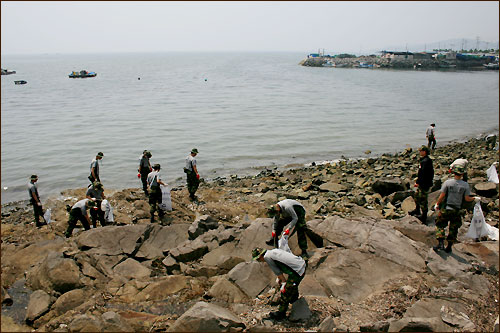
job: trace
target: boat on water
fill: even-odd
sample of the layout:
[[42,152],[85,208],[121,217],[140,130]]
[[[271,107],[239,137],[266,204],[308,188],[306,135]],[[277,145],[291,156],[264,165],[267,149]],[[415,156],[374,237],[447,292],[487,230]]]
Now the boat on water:
[[356,67],[361,68],[373,68],[374,66],[375,65],[364,62],[360,62],[358,66]]
[[499,64],[497,63],[489,63],[487,64],[483,64],[483,67],[486,69],[499,70]]
[[1,69],[1,75],[5,75],[16,74],[16,71],[10,71],[7,69]]
[[27,84],[26,83],[28,82],[24,80],[18,80],[13,82],[17,85]]
[[321,65],[323,66],[321,67],[336,67],[336,64],[331,62],[332,61],[327,61]]
[[69,73],[69,78],[81,78],[94,77],[98,74],[94,72],[89,72],[85,70],[82,70],[78,72],[74,71],[70,74]]

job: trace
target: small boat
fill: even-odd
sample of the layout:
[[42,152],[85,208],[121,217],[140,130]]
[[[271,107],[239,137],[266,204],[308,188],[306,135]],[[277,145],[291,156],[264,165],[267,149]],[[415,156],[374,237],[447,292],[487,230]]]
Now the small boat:
[[1,75],[5,75],[16,74],[16,71],[10,71],[6,69],[1,69]]
[[360,62],[359,64],[359,68],[373,68],[374,66],[373,64],[369,64],[365,62]]
[[14,81],[15,84],[18,85],[26,84],[28,82],[23,80],[17,80],[19,81]]
[[70,75],[69,73],[69,78],[81,78],[94,77],[98,74],[94,72],[89,72],[85,70],[81,70],[80,72],[73,71]]
[[336,67],[336,64],[331,62],[332,61],[327,61],[321,65],[324,67]]
[[498,70],[499,68],[499,64],[497,63],[490,63],[486,64],[483,64],[483,67],[486,69]]

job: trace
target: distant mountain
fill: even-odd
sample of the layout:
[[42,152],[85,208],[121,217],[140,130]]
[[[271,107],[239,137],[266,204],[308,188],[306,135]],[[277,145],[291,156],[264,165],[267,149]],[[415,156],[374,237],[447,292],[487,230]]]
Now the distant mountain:
[[463,49],[467,50],[474,49],[484,50],[487,49],[498,49],[499,41],[491,42],[474,39],[469,39],[465,38],[461,39],[456,39],[451,39],[442,41],[426,43],[414,44],[409,43],[395,46],[396,45],[388,46],[387,48],[379,50],[404,51],[416,52],[431,51],[434,49],[451,49],[457,51]]

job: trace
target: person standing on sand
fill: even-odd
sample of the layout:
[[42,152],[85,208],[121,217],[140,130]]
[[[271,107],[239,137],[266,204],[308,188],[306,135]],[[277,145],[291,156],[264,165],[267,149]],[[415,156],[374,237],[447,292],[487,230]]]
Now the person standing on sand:
[[268,245],[274,245],[277,249],[278,245],[278,238],[281,234],[285,226],[289,225],[289,227],[285,230],[284,235],[292,235],[296,230],[297,232],[298,244],[302,251],[301,255],[304,259],[308,259],[307,248],[307,242],[306,233],[307,227],[305,219],[306,212],[303,206],[297,201],[290,199],[285,199],[270,207],[268,210],[267,214],[270,218],[274,218],[272,234],[272,238],[265,243]]
[[[30,178],[30,182],[28,185],[28,189],[30,197],[30,202],[33,207],[35,220],[36,227],[40,227],[47,224],[44,219],[43,214],[42,204],[38,192],[36,183],[38,179],[38,175],[32,175]],[[45,222],[40,223],[40,215],[44,221]]]
[[[277,281],[281,287],[280,288],[281,294],[278,311],[276,311],[269,313],[269,318],[276,320],[281,320],[285,319],[288,305],[294,303],[299,297],[299,285],[303,278],[304,278],[307,265],[304,259],[289,252],[279,249],[266,250],[261,248],[256,248],[252,250],[252,259],[261,262],[266,262],[274,273],[278,276]],[[286,279],[284,274],[289,275]]]
[[428,195],[429,191],[432,186],[433,182],[434,173],[432,160],[428,156],[430,152],[428,146],[423,146],[419,149],[420,157],[420,163],[418,173],[417,180],[414,186],[418,188],[415,194],[415,200],[416,206],[415,210],[408,213],[413,216],[417,216],[422,223],[426,224],[428,208]]
[[85,230],[90,230],[90,221],[89,217],[87,213],[87,208],[92,208],[95,206],[95,202],[91,199],[86,198],[79,201],[69,208],[69,214],[68,227],[65,233],[65,237],[68,238],[71,236],[73,231],[76,226],[77,221],[81,222]]
[[[462,176],[464,172],[463,166],[455,165],[452,170],[454,177],[453,179],[449,179],[443,183],[440,195],[434,208],[438,212],[438,216],[436,220],[436,237],[438,241],[438,245],[433,247],[434,251],[444,250],[446,252],[450,253],[452,250],[452,246],[457,238],[458,230],[462,224],[461,217],[461,209],[463,200],[470,202],[473,201],[478,202],[482,199],[479,197],[472,197],[468,183],[462,180]],[[445,229],[448,225],[449,221],[448,243],[446,248],[444,249]]]
[[428,141],[428,148],[434,150],[436,145],[435,132],[435,125],[433,122],[426,130],[426,137]]
[[195,148],[193,148],[190,154],[186,158],[186,164],[183,171],[187,174],[187,185],[189,196],[191,201],[197,201],[197,197],[195,195],[200,183],[199,179],[200,177],[197,168],[195,156],[196,157],[199,151]]
[[142,158],[141,158],[138,170],[143,186],[143,190],[146,196],[148,196],[149,195],[147,187],[147,179],[148,175],[152,170],[152,168],[149,160],[152,156],[151,152],[147,151],[149,150],[144,150]]
[[91,182],[92,183],[96,181],[100,182],[99,171],[99,165],[98,161],[103,159],[103,154],[104,153],[100,152],[96,155],[95,159],[92,160],[90,167],[90,176],[88,177]]
[[89,199],[95,199],[96,204],[90,211],[91,218],[94,229],[97,225],[97,220],[101,221],[100,222],[101,226],[105,226],[106,224],[104,217],[104,213],[101,209],[101,204],[105,197],[102,183],[96,181],[92,185],[86,192],[86,197]]
[[163,210],[158,207],[162,202],[162,195],[160,185],[167,185],[161,181],[160,171],[161,167],[160,164],[155,164],[153,167],[153,171],[148,174],[147,180],[148,186],[150,190],[149,199],[151,218],[151,223],[154,223],[154,215],[155,211],[158,211],[159,219],[160,219],[164,216]]

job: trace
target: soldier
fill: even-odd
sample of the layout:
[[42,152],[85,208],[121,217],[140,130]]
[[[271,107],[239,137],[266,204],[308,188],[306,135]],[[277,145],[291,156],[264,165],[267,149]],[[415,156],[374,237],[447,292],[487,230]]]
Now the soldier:
[[95,206],[95,202],[90,199],[85,198],[79,201],[69,208],[69,214],[68,227],[65,233],[65,237],[68,238],[70,237],[73,231],[76,226],[77,221],[80,221],[86,231],[90,229],[90,221],[89,217],[87,213],[87,208],[91,208]]
[[[438,211],[438,216],[436,220],[436,237],[438,241],[438,245],[433,247],[434,251],[444,250],[449,253],[452,251],[452,246],[457,238],[458,230],[462,224],[461,217],[461,209],[463,200],[470,202],[472,201],[479,202],[481,197],[470,197],[471,192],[468,184],[461,179],[464,172],[463,166],[455,165],[452,170],[455,177],[444,182],[440,191],[440,195],[435,206],[435,210]],[[445,229],[448,225],[449,221],[448,243],[446,248],[444,249]]]
[[101,208],[101,204],[105,197],[102,183],[96,181],[92,185],[86,192],[86,197],[89,199],[95,199],[95,205],[90,211],[91,218],[93,227],[96,228],[97,220],[101,221],[100,222],[101,226],[105,226],[106,224],[104,217],[104,213]]
[[[296,256],[289,252],[279,249],[266,250],[261,248],[256,248],[252,250],[252,259],[262,262],[265,261],[274,273],[278,276],[277,281],[280,286],[281,295],[279,303],[279,310],[269,313],[269,318],[277,320],[281,320],[285,318],[288,305],[296,301],[299,296],[299,285],[305,275],[306,263],[303,258]],[[288,275],[287,279],[284,274]]]
[[94,160],[92,160],[90,167],[90,176],[88,177],[92,184],[95,180],[96,181],[100,182],[99,171],[99,165],[98,161],[103,159],[103,153],[101,152],[99,152],[96,156]]
[[143,155],[140,161],[140,164],[138,170],[143,185],[143,189],[146,196],[148,196],[149,195],[147,187],[147,178],[148,174],[152,171],[152,168],[149,160],[152,156],[151,152],[147,151],[149,150],[144,150]]
[[435,125],[433,122],[426,130],[426,137],[428,141],[428,148],[434,150],[436,145],[435,132]]
[[[38,175],[32,175],[30,178],[30,182],[28,185],[28,189],[30,197],[30,203],[31,203],[33,207],[36,226],[39,227],[46,225],[45,218],[44,220],[43,213],[42,204],[38,192],[36,183],[38,179]],[[44,221],[45,222],[40,223],[40,215]]]
[[155,164],[153,167],[153,171],[148,174],[147,181],[150,190],[149,199],[151,218],[151,223],[155,222],[154,221],[154,212],[157,211],[160,219],[162,218],[164,214],[162,209],[160,209],[158,205],[162,203],[162,195],[160,185],[167,185],[161,181],[161,177],[159,172],[161,168],[160,164]]
[[196,157],[199,151],[195,148],[193,148],[190,155],[186,156],[186,165],[184,171],[187,175],[187,185],[189,196],[191,201],[197,201],[197,197],[195,195],[200,183],[199,179],[200,177],[197,169],[195,156]]
[[274,218],[272,232],[272,238],[265,243],[268,245],[274,245],[277,249],[278,245],[278,238],[281,234],[285,226],[289,225],[283,234],[291,236],[296,230],[297,232],[298,244],[302,251],[301,255],[304,259],[308,259],[307,246],[305,214],[306,214],[304,207],[297,201],[290,199],[285,199],[270,207],[267,213],[270,218]]
[[457,159],[450,165],[449,170],[448,172],[451,173],[454,166],[458,165],[462,167],[464,169],[464,173],[462,176],[462,180],[466,182],[468,181],[468,175],[467,171],[468,161],[466,158],[465,154],[461,154],[459,158]]
[[419,167],[417,180],[414,186],[418,188],[415,194],[415,200],[416,206],[415,210],[408,213],[413,216],[417,216],[425,225],[426,223],[428,207],[428,195],[429,191],[432,186],[433,182],[434,173],[432,160],[428,156],[430,152],[428,146],[423,146],[419,149],[420,159],[420,163]]

